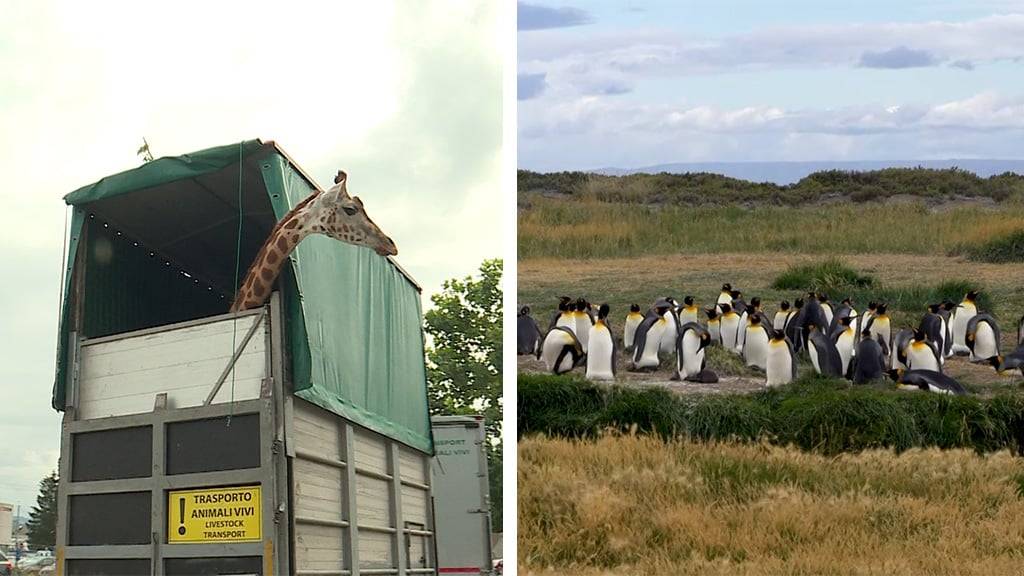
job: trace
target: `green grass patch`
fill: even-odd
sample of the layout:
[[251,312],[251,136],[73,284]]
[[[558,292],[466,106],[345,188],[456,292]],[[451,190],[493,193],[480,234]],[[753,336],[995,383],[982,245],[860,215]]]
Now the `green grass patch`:
[[970,246],[962,250],[969,260],[992,263],[1024,262],[1024,229],[995,237],[976,246]]
[[787,386],[747,395],[714,396],[674,395],[660,388],[643,389],[597,386],[576,377],[522,374],[518,379],[518,435],[541,433],[557,436],[580,437],[597,435],[608,429],[709,441],[727,440],[766,441],[831,455],[874,448],[889,448],[901,451],[914,447],[967,448],[984,453],[1010,448],[1021,455],[1024,450],[1024,395],[1004,393],[991,398],[955,397],[893,390],[882,384],[875,386],[851,386],[843,381],[808,375]]
[[791,266],[774,280],[770,287],[777,290],[793,290],[822,292],[835,294],[850,289],[870,288],[875,285],[876,281],[874,277],[860,273],[835,258],[816,263]]

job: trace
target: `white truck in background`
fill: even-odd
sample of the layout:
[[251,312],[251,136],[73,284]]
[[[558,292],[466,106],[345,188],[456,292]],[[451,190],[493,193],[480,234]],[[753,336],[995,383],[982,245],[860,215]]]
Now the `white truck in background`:
[[432,488],[434,503],[438,574],[492,575],[491,522],[485,424],[483,416],[436,416],[431,418],[435,452],[431,465]]

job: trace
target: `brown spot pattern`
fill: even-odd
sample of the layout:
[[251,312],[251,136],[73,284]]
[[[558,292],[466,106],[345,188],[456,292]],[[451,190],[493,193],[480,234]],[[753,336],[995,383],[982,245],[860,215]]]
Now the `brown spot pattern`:
[[284,226],[285,229],[291,229],[298,225],[298,220],[294,219],[290,219]]
[[282,236],[277,239],[276,245],[281,252],[285,252],[287,249],[287,242],[286,237]]

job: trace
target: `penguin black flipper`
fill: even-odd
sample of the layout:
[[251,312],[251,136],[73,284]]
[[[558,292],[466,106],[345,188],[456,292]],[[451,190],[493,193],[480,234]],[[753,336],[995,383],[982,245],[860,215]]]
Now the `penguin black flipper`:
[[910,370],[903,373],[898,382],[917,386],[924,390],[930,390],[931,386],[955,395],[968,395],[967,391],[959,382],[952,378],[939,372],[928,370]]
[[993,331],[996,345],[998,346],[1001,341],[1001,333],[997,322],[994,317],[987,313],[978,313],[969,320],[968,321],[966,333],[972,333],[976,332],[978,323],[985,320],[990,326]]
[[648,312],[644,319],[638,326],[634,335],[633,350],[633,362],[638,363],[643,354],[644,349],[646,345],[647,334],[650,328],[660,317],[653,310]]
[[1023,314],[1018,322],[1017,331],[1017,347],[1024,346],[1024,316]]

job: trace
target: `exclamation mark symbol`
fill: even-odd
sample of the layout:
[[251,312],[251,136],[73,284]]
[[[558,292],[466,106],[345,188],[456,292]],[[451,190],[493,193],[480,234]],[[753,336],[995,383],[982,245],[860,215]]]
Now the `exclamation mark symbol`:
[[185,509],[185,497],[183,496],[179,498],[179,525],[178,531],[179,535],[184,536],[186,532],[186,529],[184,525]]

